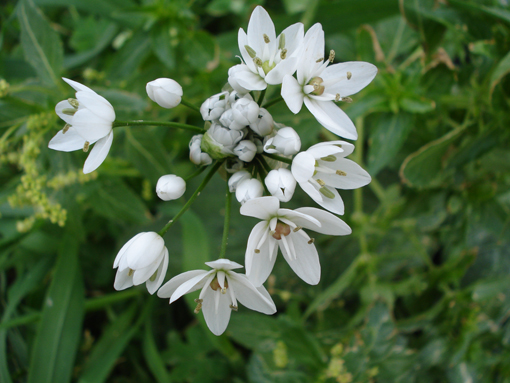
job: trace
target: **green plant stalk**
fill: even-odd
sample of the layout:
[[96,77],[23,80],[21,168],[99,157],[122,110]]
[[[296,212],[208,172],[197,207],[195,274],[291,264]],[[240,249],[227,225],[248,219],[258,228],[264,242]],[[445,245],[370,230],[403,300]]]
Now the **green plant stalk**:
[[190,102],[183,98],[181,98],[181,102],[180,103],[185,106],[191,109],[196,112],[200,113],[200,108],[196,106]]
[[200,166],[197,170],[188,176],[184,178],[184,182],[185,180],[186,182],[201,174],[206,168],[206,166]]
[[274,154],[267,153],[263,153],[263,155],[269,158],[282,162],[289,164],[292,164],[292,159],[287,158]]
[[162,126],[182,129],[203,133],[206,131],[204,129],[196,126],[181,123],[160,121],[141,120],[127,121],[123,121],[117,120],[113,122],[113,127],[130,126]]
[[225,210],[225,215],[223,231],[220,254],[218,259],[225,258],[228,241],[228,235],[229,231],[230,223],[231,210],[232,200],[231,196],[232,194],[229,189],[228,181],[227,179],[226,185],[226,189]]
[[[358,117],[356,120],[356,125],[358,133],[358,141],[361,144],[357,146],[354,156],[355,158],[355,162],[362,166],[363,154],[364,130],[364,124],[363,117]],[[363,213],[363,188],[358,188],[354,190],[354,210],[356,214],[361,216]],[[364,254],[368,253],[368,246],[366,236],[364,232],[363,233],[364,227],[361,232],[359,237],[361,253]]]
[[186,212],[200,193],[203,190],[214,174],[220,167],[223,163],[223,161],[216,161],[212,167],[211,167],[209,172],[198,187],[190,198],[183,207],[172,220],[171,220],[157,233],[162,237],[174,223]]
[[263,107],[266,109],[283,100],[284,99],[280,96],[278,97],[277,97],[268,101]]
[[272,170],[268,163],[267,162],[264,158],[263,156],[259,156],[257,157],[261,164],[267,172],[270,172]]
[[265,89],[263,89],[260,94],[258,99],[257,103],[259,106],[260,107],[264,99],[266,92],[267,88]]

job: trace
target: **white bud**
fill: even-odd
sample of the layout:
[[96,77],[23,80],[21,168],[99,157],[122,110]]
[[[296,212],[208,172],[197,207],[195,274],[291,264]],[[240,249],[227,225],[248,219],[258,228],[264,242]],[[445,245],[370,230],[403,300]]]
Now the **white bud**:
[[210,97],[201,105],[200,111],[202,116],[205,121],[211,121],[219,119],[227,107],[227,98],[230,93],[225,91]]
[[230,129],[240,130],[249,125],[256,122],[258,120],[259,110],[260,108],[256,102],[247,98],[241,98],[235,102],[232,106],[232,113],[233,121],[231,125],[230,124]]
[[251,75],[253,74],[246,64],[240,64],[232,67],[228,70],[228,82],[235,91],[240,94],[247,94],[250,90],[247,89],[240,85],[239,80]]
[[232,109],[229,109],[225,110],[219,119],[220,124],[225,127],[230,127],[230,126],[233,122],[233,113]]
[[181,98],[183,94],[182,87],[174,80],[167,78],[159,78],[146,84],[146,89],[147,93],[150,99],[157,103],[161,107],[170,109],[176,106],[181,102]]
[[243,181],[239,183],[236,189],[236,199],[242,204],[251,199],[261,197],[263,194],[263,185],[259,180],[255,178],[251,178]]
[[208,165],[212,163],[212,158],[206,153],[202,152],[201,148],[201,144],[203,135],[199,134],[201,135],[196,135],[192,137],[189,144],[190,152],[190,161],[195,164],[200,166],[204,165]]
[[201,145],[201,149],[215,159],[219,159],[232,156],[234,147],[243,139],[245,132],[243,131],[233,130],[223,127],[222,125],[213,123],[204,135]]
[[175,175],[165,175],[160,177],[157,183],[156,188],[156,192],[159,198],[165,201],[175,200],[181,197],[184,193],[186,189],[186,183],[182,178]]
[[229,189],[230,192],[235,192],[239,183],[243,181],[251,178],[251,174],[247,171],[246,170],[242,170],[237,172],[236,172],[230,177],[228,181]]
[[259,111],[257,120],[254,123],[250,124],[250,127],[253,131],[261,136],[265,136],[269,135],[272,131],[274,126],[274,122],[272,117],[270,113],[264,108],[260,108]]
[[275,136],[267,140],[266,144],[264,146],[264,151],[268,153],[276,153],[286,155],[293,155],[299,152],[301,145],[301,141],[299,136],[293,128],[285,127],[278,130]]
[[251,95],[249,93],[245,94],[240,93],[234,90],[232,91],[231,91],[228,97],[228,104],[231,106],[238,100],[241,98],[246,98],[253,101],[253,99]]
[[294,193],[296,186],[296,181],[292,174],[290,170],[282,168],[275,170],[271,170],[268,174],[265,179],[265,184],[267,188],[272,195],[276,197],[282,202],[288,202],[292,197]]
[[253,160],[253,159],[257,153],[257,147],[254,142],[253,142],[249,140],[243,140],[239,142],[239,143],[233,150],[234,154],[241,160],[245,162],[249,162]]

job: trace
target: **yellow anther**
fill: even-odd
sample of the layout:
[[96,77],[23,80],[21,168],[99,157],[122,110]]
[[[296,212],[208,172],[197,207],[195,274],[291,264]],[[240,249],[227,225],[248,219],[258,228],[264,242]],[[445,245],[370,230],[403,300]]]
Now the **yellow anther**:
[[255,248],[254,253],[259,254],[260,252],[260,250],[259,249],[256,249]]
[[256,56],[253,60],[253,62],[254,62],[256,66],[261,67],[262,67],[263,63],[261,59],[257,57]]
[[292,230],[294,231],[292,232],[296,232],[302,229],[302,227],[298,226]]
[[332,199],[336,198],[335,197],[334,193],[330,191],[330,190],[325,187],[321,187],[319,190],[319,192],[327,198]]
[[65,125],[63,129],[62,128],[62,133],[64,134],[68,131],[71,126],[72,125],[66,124]]
[[128,276],[132,276],[134,272],[134,270],[130,268],[128,272]]
[[264,42],[268,44],[269,42],[270,44],[270,40],[268,36],[266,35],[268,34],[263,34]]
[[245,45],[245,48],[252,59],[254,59],[256,57],[256,53],[254,49],[247,45]]
[[341,98],[339,93],[338,92],[335,96],[335,102],[338,102],[340,99]]
[[308,244],[313,244],[315,240],[316,239],[312,238],[308,241]]
[[282,60],[285,59],[286,59],[287,49],[285,48],[281,51],[280,56]]
[[329,57],[328,59],[330,63],[333,63],[335,56],[335,52],[334,50],[330,50]]
[[90,144],[88,141],[85,141],[83,148],[84,153],[85,152],[88,152]]
[[229,305],[230,308],[234,311],[238,311],[238,306],[233,305]]
[[227,287],[225,287],[221,289],[221,293],[224,294],[226,294],[227,289],[225,288]]
[[71,98],[70,98],[66,101],[70,102],[68,103],[75,108],[78,108],[79,107],[79,103],[77,99]]
[[347,74],[347,78],[349,81],[352,77],[352,73],[348,71]]
[[324,57],[318,59],[317,58],[316,63],[320,63],[324,61]]
[[64,108],[62,111],[63,114],[71,116],[75,116],[73,115],[75,114],[77,110],[73,108]]
[[340,176],[345,176],[347,175],[344,171],[338,170],[337,169],[336,174]]
[[321,186],[323,187],[325,186],[325,182],[323,180],[319,179],[317,179],[317,183]]
[[352,103],[352,98],[348,97],[344,97],[343,96],[342,101],[349,103]]

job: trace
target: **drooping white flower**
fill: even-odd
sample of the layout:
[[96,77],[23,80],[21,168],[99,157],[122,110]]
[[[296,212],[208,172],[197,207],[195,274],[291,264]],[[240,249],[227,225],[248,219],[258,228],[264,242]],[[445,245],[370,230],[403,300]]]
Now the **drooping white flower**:
[[155,102],[161,107],[170,109],[180,104],[183,93],[182,87],[175,80],[167,78],[159,78],[148,83],[147,82],[146,89],[147,93],[150,99]]
[[202,117],[205,121],[211,121],[218,120],[223,113],[228,107],[227,102],[227,98],[230,93],[226,91],[217,94],[210,97],[201,105],[200,110]]
[[299,136],[295,130],[290,127],[283,127],[277,131],[275,136],[269,138],[266,142],[264,146],[264,151],[268,153],[276,153],[284,155],[293,155],[299,152],[301,145],[301,141]]
[[241,160],[247,162],[249,162],[253,160],[253,159],[257,153],[257,148],[256,144],[252,141],[248,140],[243,140],[239,142],[239,143],[233,150],[234,154]]
[[238,44],[244,63],[235,66],[229,70],[229,84],[240,93],[248,91],[265,89],[268,84],[274,85],[281,84],[284,75],[291,75],[296,71],[297,59],[304,32],[303,23],[297,23],[287,27],[277,38],[274,25],[269,15],[264,8],[257,6],[250,17],[247,33],[241,28],[238,34]]
[[344,214],[344,204],[337,190],[335,189],[354,189],[367,185],[371,180],[370,175],[355,162],[345,158],[354,151],[354,145],[343,141],[333,141],[314,145],[307,150],[296,155],[293,160],[291,168],[292,174],[303,190],[319,205],[332,212],[338,214]]
[[229,190],[231,193],[235,192],[239,183],[243,181],[251,178],[251,174],[247,171],[245,170],[241,170],[236,172],[228,179]]
[[266,109],[260,107],[257,118],[258,117],[256,121],[250,124],[250,127],[254,132],[263,137],[269,135],[273,131],[274,123],[273,117],[271,115]]
[[189,144],[190,152],[190,161],[195,164],[200,166],[204,166],[208,165],[212,163],[212,158],[206,153],[202,152],[201,146],[203,135],[199,134],[192,137]]
[[292,174],[290,170],[282,168],[272,170],[268,173],[264,181],[267,188],[271,194],[276,197],[282,202],[286,202],[290,201],[294,193],[296,186],[296,181]]
[[275,196],[252,199],[243,204],[240,210],[241,214],[263,220],[254,226],[249,236],[245,258],[247,276],[255,286],[259,286],[268,278],[275,263],[278,248],[280,248],[286,261],[297,275],[308,284],[315,285],[319,282],[321,272],[318,254],[314,244],[314,239],[310,238],[303,228],[329,235],[347,235],[351,233],[350,227],[340,219],[332,214],[316,208],[306,207],[294,210],[286,209],[280,209],[280,202]]
[[245,275],[236,273],[233,269],[241,268],[241,265],[226,259],[219,259],[205,264],[213,269],[209,271],[203,270],[191,270],[176,276],[160,288],[157,295],[161,298],[170,298],[170,304],[186,294],[201,289],[199,298],[195,300],[196,304],[195,313],[203,311],[205,321],[213,334],[220,335],[226,330],[232,310],[238,311],[238,301],[249,309],[269,315],[276,313],[275,305],[266,289],[262,286],[256,288]]
[[160,287],[166,274],[168,266],[168,251],[161,236],[154,232],[143,232],[138,234],[131,239],[121,248],[114,261],[114,268],[118,268],[115,279],[114,286],[115,290],[123,290],[135,285],[139,285],[145,282],[149,293],[152,294]]
[[243,204],[247,201],[252,199],[261,197],[263,194],[263,185],[259,180],[255,178],[250,178],[252,179],[247,179],[240,182],[237,186],[235,194],[237,201]]
[[55,108],[57,115],[66,122],[65,127],[56,134],[50,141],[48,147],[55,150],[68,152],[82,149],[87,152],[90,145],[95,144],[88,156],[85,162],[83,170],[85,174],[89,173],[97,169],[102,163],[106,157],[112,144],[113,138],[113,134],[112,125],[115,119],[115,113],[113,107],[106,99],[99,95],[89,88],[77,82],[64,78],[62,79],[76,90],[76,99],[70,99],[59,102]]
[[181,177],[171,174],[173,175],[165,175],[159,178],[156,187],[156,192],[159,198],[165,201],[175,200],[181,197],[184,193],[186,189],[186,183]]
[[357,131],[349,117],[334,102],[346,99],[351,95],[357,93],[371,82],[377,73],[377,67],[369,63],[363,62],[348,62],[329,65],[334,59],[334,51],[331,51],[328,59],[324,62],[324,33],[321,25],[317,23],[308,30],[303,41],[303,49],[299,57],[297,68],[297,79],[289,75],[283,78],[281,94],[290,110],[296,114],[301,110],[303,102],[319,123],[332,132],[340,136],[350,139],[357,139]]

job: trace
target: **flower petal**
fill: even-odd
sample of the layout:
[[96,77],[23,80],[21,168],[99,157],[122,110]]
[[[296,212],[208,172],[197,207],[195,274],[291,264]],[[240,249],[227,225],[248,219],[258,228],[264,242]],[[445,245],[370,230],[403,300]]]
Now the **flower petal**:
[[202,309],[206,323],[212,333],[218,336],[222,334],[226,329],[228,325],[232,309],[229,307],[231,303],[229,294],[222,294],[219,289],[216,291],[209,289],[203,298]]
[[62,79],[77,91],[86,91],[90,92],[95,93],[92,89],[89,88],[84,85],[72,80],[66,78],[62,78]]
[[355,126],[347,115],[332,101],[318,101],[305,97],[304,102],[308,109],[315,117],[319,123],[332,132],[348,139],[357,140],[357,132]]
[[289,265],[293,270],[302,280],[311,285],[319,284],[321,272],[318,254],[314,244],[313,243],[309,244],[307,240],[302,236],[300,234],[291,232],[291,234],[286,237],[289,242],[292,241],[296,252],[296,257],[295,259],[290,256],[284,246],[280,246],[283,255]]
[[250,71],[245,71],[241,73],[236,75],[236,78],[239,85],[248,90],[262,90],[267,88],[267,84],[261,76]]
[[[335,141],[321,142],[310,147],[307,151],[317,155],[316,159],[324,156],[322,151],[324,147],[335,146],[342,150],[335,154],[338,157],[346,157],[353,153],[354,148],[355,148],[353,144],[340,140]],[[318,154],[322,154],[320,156]]]
[[173,294],[177,288],[185,282],[195,277],[201,275],[203,276],[209,273],[204,270],[192,270],[180,274],[174,277],[164,284],[158,291],[157,296],[161,298],[170,298]]
[[[303,85],[310,80],[319,67],[320,68],[324,59],[325,44],[324,43],[324,33],[320,23],[316,23],[305,34],[303,42],[303,48],[300,54],[300,58],[297,68],[297,80],[299,84]],[[322,58],[321,62],[316,61]]]
[[[326,92],[334,94],[340,94],[341,97],[346,97],[355,94],[365,87],[373,80],[376,75],[378,70],[377,67],[372,64],[365,62],[345,62],[328,66],[321,74],[322,79],[327,83],[334,83],[330,86],[327,86],[325,90]],[[348,71],[350,73],[349,78],[347,75]]]
[[307,220],[297,217],[292,220],[299,226],[316,232],[328,235],[346,235],[351,234],[352,230],[343,220],[330,213],[320,209],[309,207],[305,207],[294,210],[297,212],[313,217],[321,223],[321,227]]
[[108,123],[103,119],[98,116],[87,109],[79,109],[75,114],[73,118],[73,126],[80,135],[90,142],[94,142],[108,135],[112,129],[112,125],[111,122]]
[[289,108],[295,115],[301,110],[304,98],[302,87],[294,77],[290,75],[285,75],[282,81],[281,95]]
[[114,282],[114,289],[118,291],[126,289],[132,286],[133,286],[133,280],[132,276],[129,276],[129,268],[127,268],[123,270],[118,269],[116,275]]
[[281,84],[283,79],[287,75],[291,75],[295,72],[297,64],[297,58],[291,57],[283,60],[279,63],[266,75],[265,80],[268,84],[274,85]]
[[308,181],[313,176],[315,169],[315,159],[312,154],[307,151],[296,154],[292,162],[291,170],[292,174],[298,183],[303,183]]
[[353,161],[343,158],[339,158],[334,162],[321,164],[336,171],[337,170],[342,172],[346,175],[339,175],[336,173],[331,174],[325,173],[321,173],[320,178],[329,186],[340,189],[349,190],[359,188],[368,184],[371,182],[371,178],[368,172],[366,172],[363,168]]
[[63,130],[60,130],[50,141],[48,145],[49,148],[55,150],[67,152],[78,150],[83,148],[86,140],[82,137],[78,133],[73,127],[70,127],[66,133],[63,133]]
[[[198,274],[191,278],[186,281],[176,288],[170,298],[170,304],[172,303],[184,295],[202,288],[210,289],[210,286],[203,286],[209,276],[215,273],[214,269],[208,272],[201,270],[194,270],[197,271],[202,271],[202,273]],[[182,274],[186,274],[190,272],[186,272]]]
[[73,115],[69,115],[62,112],[66,109],[74,110],[75,108],[67,101],[69,100],[63,100],[58,103],[55,107],[55,111],[58,116],[67,123],[67,124],[72,125],[72,123]]
[[140,233],[139,233],[133,237],[127,242],[122,246],[117,255],[114,261],[113,269],[119,267],[119,264],[121,259],[125,253],[126,251],[136,239],[140,236],[144,234],[144,232]]
[[253,217],[258,218],[262,220],[267,220],[276,215],[278,208],[279,210],[280,202],[277,197],[269,196],[265,196],[267,197],[262,197],[251,199],[247,201],[242,205],[240,210],[240,214]]
[[228,276],[229,288],[233,288],[236,299],[249,309],[270,315],[276,313],[276,307],[273,301],[260,293],[245,275],[232,273]]
[[147,267],[157,259],[163,256],[164,248],[164,241],[161,236],[154,232],[145,232],[142,236],[138,237],[137,240],[132,243],[126,251],[127,264],[129,268],[135,270]]
[[277,38],[278,42],[279,42],[280,37],[283,33],[285,36],[285,47],[287,50],[287,57],[299,57],[301,52],[302,45],[304,36],[304,25],[300,22],[289,26],[284,30],[282,32]]
[[89,110],[100,118],[107,122],[113,122],[115,119],[115,114],[114,110],[112,106],[106,99],[94,92],[85,92],[81,91],[76,93],[76,97],[79,103],[79,109],[85,108]]
[[220,258],[220,259],[214,261],[206,262],[204,263],[208,266],[217,270],[230,270],[244,267],[238,263],[234,262],[227,259]]
[[156,276],[152,282],[149,278],[149,280],[147,280],[146,285],[148,292],[152,295],[161,285],[166,275],[167,270],[169,261],[169,256],[167,248],[165,246],[165,250],[163,258],[156,272]]
[[249,54],[245,47],[248,43],[248,39],[246,34],[244,30],[240,27],[238,34],[238,45],[244,62],[252,72],[256,71],[255,63],[254,65],[253,59]]
[[276,36],[274,24],[266,10],[260,6],[257,6],[252,13],[248,25],[247,31],[248,45],[257,52],[258,57],[264,61],[268,59],[263,56],[264,47],[265,43],[263,35],[266,34],[269,39],[268,48],[267,46],[269,52],[273,52],[276,47]]
[[[245,255],[246,273],[250,281],[257,287],[263,284],[267,279],[273,269],[276,258],[277,247],[274,246],[276,240],[269,235],[268,231],[267,222],[263,221],[258,223],[252,230],[248,239],[247,249]],[[267,237],[263,243],[259,245],[259,243],[265,233]],[[255,252],[256,246],[259,251],[258,253]]]
[[113,129],[107,136],[97,141],[94,146],[86,160],[84,164],[83,173],[86,174],[90,173],[98,168],[102,163],[105,159],[108,154],[112,144],[113,138]]

